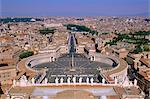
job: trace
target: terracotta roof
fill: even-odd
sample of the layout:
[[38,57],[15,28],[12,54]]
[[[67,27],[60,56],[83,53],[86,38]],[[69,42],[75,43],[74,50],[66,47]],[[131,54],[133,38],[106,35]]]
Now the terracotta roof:
[[140,72],[138,73],[143,76],[146,80],[150,81],[150,68],[147,69],[138,71]]
[[140,61],[150,68],[150,59],[147,59],[141,58]]
[[0,37],[0,42],[12,42],[14,39],[12,37],[8,37],[2,36],[4,37]]

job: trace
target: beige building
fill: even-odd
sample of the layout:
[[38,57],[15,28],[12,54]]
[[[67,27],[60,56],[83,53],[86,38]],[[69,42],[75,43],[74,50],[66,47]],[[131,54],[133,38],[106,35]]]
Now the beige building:
[[0,69],[0,82],[2,85],[7,84],[12,84],[12,82],[15,78],[17,74],[17,71],[15,66],[1,66]]
[[12,84],[12,82],[15,78],[17,74],[16,65],[18,60],[18,56],[21,51],[18,47],[16,47],[12,44],[14,44],[14,42],[13,38],[9,37],[0,37],[0,84],[4,85],[7,84]]
[[149,94],[150,96],[150,52],[143,52],[139,54],[134,54],[130,55],[131,59],[129,60],[132,60],[133,66],[133,68],[137,71],[136,76],[138,81],[137,83],[144,92],[148,95]]
[[[50,86],[52,85],[48,85],[44,86],[29,86],[23,87],[17,86],[12,88],[9,93],[9,96],[6,97],[9,99],[14,99],[18,98],[23,99],[58,99],[144,99],[143,95],[139,92],[142,92],[135,87],[128,88],[124,88],[120,86],[114,86],[96,85],[92,85],[94,86],[88,85],[68,85],[54,86],[56,85]],[[95,90],[97,91],[94,91]]]

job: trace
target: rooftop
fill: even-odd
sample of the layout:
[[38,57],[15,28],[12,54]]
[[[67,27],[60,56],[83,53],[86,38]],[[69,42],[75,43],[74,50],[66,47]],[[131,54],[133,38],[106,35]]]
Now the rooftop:
[[97,99],[101,96],[107,96],[108,98],[109,99],[120,99],[123,95],[136,96],[140,94],[140,92],[136,87],[126,88],[121,87],[117,86],[113,86],[97,85],[92,85],[94,86],[88,85],[62,85],[56,86],[54,85],[50,86],[46,85],[48,86],[34,86],[19,87],[15,87],[11,88],[10,93],[12,95],[17,94],[24,95],[22,94],[27,94],[31,96],[31,97],[44,96],[51,97],[49,98],[56,99],[70,99],[70,97],[74,98],[75,99]]

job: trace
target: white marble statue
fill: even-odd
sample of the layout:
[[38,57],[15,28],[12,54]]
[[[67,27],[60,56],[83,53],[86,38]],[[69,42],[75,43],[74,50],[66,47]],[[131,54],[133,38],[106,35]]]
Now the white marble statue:
[[73,83],[76,83],[76,77],[73,77]]
[[90,80],[91,84],[95,83],[94,82],[94,79],[92,77]]
[[105,79],[103,77],[102,82],[102,84],[105,84]]
[[118,81],[116,77],[115,78],[115,85],[119,84],[118,83]]
[[55,79],[55,84],[56,84],[60,83],[57,81],[60,79],[56,78]]
[[134,86],[137,86],[137,80],[135,78],[134,82]]
[[88,84],[90,80],[89,77],[87,77],[86,82]]
[[64,80],[63,77],[60,79],[60,83],[62,84]]
[[35,79],[33,77],[31,80],[32,85],[33,84],[35,84]]
[[54,63],[55,59],[53,56],[53,61]]
[[20,86],[26,86],[28,82],[28,81],[25,75],[23,75],[20,79]]
[[79,82],[81,85],[82,81],[82,77],[79,78]]
[[67,78],[67,83],[70,84],[70,77]]

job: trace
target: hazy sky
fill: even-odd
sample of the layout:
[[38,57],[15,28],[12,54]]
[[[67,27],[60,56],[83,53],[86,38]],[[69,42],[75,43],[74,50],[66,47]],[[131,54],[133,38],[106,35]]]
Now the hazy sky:
[[1,6],[0,10],[1,16],[118,16],[123,15],[127,16],[136,15],[146,15],[148,16],[150,12],[150,5],[149,0],[1,0]]

